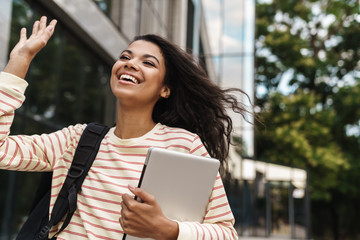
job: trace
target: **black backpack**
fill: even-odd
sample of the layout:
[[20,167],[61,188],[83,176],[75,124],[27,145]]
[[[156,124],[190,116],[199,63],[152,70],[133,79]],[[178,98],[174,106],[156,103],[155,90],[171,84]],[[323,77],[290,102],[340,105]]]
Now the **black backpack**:
[[81,137],[76,150],[73,161],[61,190],[60,191],[52,211],[50,221],[49,218],[49,211],[51,187],[52,172],[43,173],[39,187],[36,193],[36,196],[28,218],[21,229],[16,239],[19,240],[33,240],[48,239],[48,235],[51,227],[58,224],[64,217],[66,215],[64,222],[60,229],[52,239],[56,239],[56,236],[66,228],[70,221],[76,209],[77,195],[86,176],[97,154],[102,140],[110,128],[96,123],[89,123],[85,129]]

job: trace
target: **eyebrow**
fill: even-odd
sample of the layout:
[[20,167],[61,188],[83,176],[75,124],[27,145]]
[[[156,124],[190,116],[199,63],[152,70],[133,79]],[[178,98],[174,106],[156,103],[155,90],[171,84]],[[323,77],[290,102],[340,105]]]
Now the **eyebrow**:
[[[144,54],[143,57],[148,58],[152,58],[156,60],[158,64],[160,64],[159,59],[154,56],[150,54]],[[124,54],[122,53],[126,52],[132,55],[134,53],[130,50],[125,50],[120,54]]]

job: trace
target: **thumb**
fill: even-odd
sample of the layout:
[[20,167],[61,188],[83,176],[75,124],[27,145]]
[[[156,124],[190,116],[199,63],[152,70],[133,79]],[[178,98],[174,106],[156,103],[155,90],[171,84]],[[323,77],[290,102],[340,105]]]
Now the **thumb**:
[[148,203],[151,204],[155,202],[155,200],[154,196],[148,193],[144,190],[140,188],[132,186],[133,185],[128,185],[129,190],[136,196],[142,200],[142,202]]

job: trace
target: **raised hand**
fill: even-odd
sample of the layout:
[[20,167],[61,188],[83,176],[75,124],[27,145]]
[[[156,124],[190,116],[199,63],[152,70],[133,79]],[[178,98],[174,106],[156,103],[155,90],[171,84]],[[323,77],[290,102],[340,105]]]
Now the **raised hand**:
[[32,60],[35,56],[47,43],[50,38],[53,34],[57,20],[52,20],[47,26],[47,19],[44,15],[40,20],[35,22],[33,26],[32,33],[27,39],[26,28],[22,28],[20,34],[20,38],[18,42],[13,49],[10,54],[10,58],[8,63],[3,72],[11,73],[21,78],[24,78],[30,64]]
[[155,239],[177,239],[179,229],[177,223],[165,217],[162,212],[154,197],[143,190],[139,188],[136,188],[129,186],[129,190],[137,196],[143,201],[141,203],[133,199],[134,198],[127,194],[122,195],[123,201],[121,204],[122,209],[121,214],[119,221],[125,233],[135,236],[140,237],[149,237]]

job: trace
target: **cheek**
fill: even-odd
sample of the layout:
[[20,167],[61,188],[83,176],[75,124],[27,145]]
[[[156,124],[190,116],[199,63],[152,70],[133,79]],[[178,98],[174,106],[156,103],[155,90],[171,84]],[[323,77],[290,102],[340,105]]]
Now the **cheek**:
[[121,62],[120,61],[116,61],[113,66],[112,69],[112,74],[116,74],[116,73],[119,69],[121,65]]

